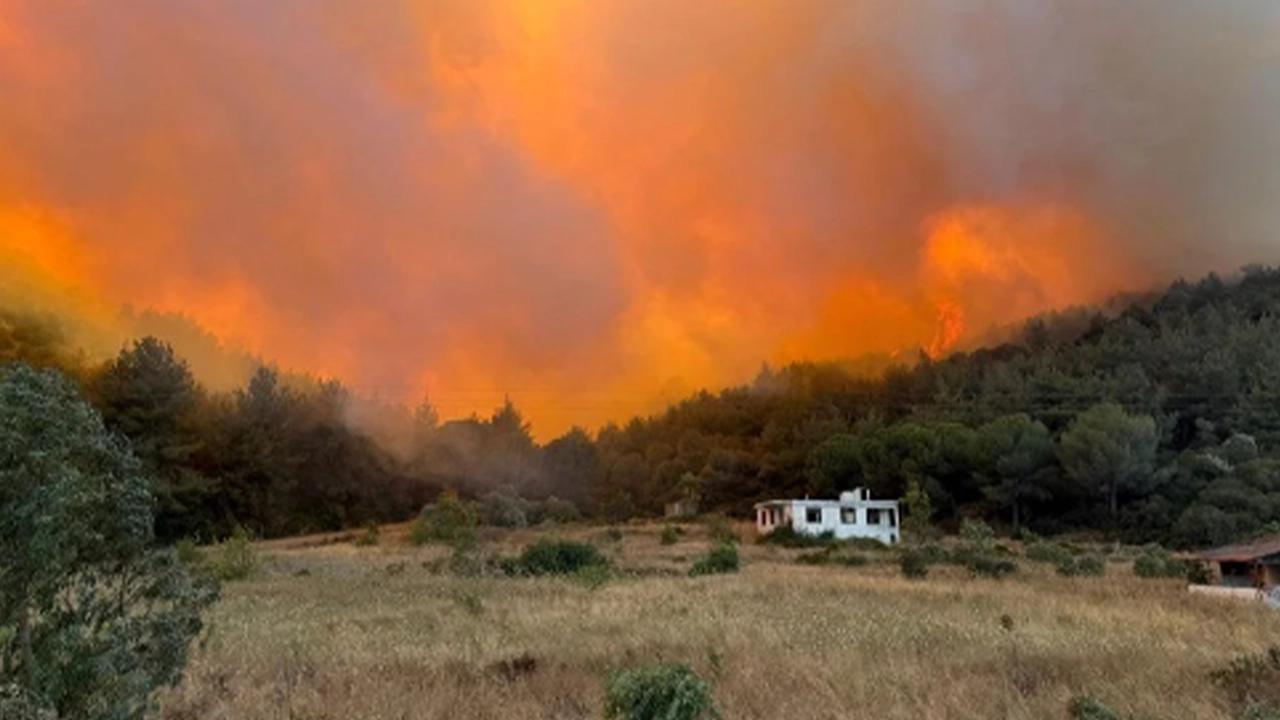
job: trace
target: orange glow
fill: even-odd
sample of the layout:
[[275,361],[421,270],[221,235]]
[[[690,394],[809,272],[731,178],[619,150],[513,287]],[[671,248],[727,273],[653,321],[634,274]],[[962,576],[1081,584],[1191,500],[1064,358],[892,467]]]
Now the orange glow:
[[[402,0],[374,3],[339,2],[74,4],[52,10],[38,0],[0,0],[0,276],[12,290],[0,298],[91,318],[106,352],[131,330],[112,318],[121,305],[183,314],[223,340],[298,370],[341,377],[365,393],[404,402],[429,394],[447,417],[487,412],[509,394],[531,418],[539,438],[651,411],[692,390],[746,380],[762,363],[924,349],[936,358],[1035,312],[1104,298],[1179,272],[1188,253],[1165,252],[1186,228],[1212,226],[1191,189],[1176,203],[1159,159],[1133,151],[1148,129],[1120,112],[1137,86],[1171,111],[1213,106],[1208,89],[1188,103],[1181,82],[1087,67],[1067,51],[1056,65],[1052,42],[1066,32],[1070,48],[1110,42],[1114,26],[1066,8],[1048,24],[995,3],[981,19],[940,2],[935,13],[916,12],[913,3],[800,3],[544,0]],[[1202,58],[1204,78],[1235,76],[1251,53],[1216,44],[1198,54],[1159,45],[1166,32],[1121,45],[1149,61],[1123,70],[1147,72],[1167,57]],[[1244,244],[1212,261],[1269,260]],[[1178,128],[1207,133],[1213,123],[1197,116]],[[1063,113],[1060,95],[1080,106],[1099,110]],[[1022,76],[1022,67],[1040,64],[1056,72]]]

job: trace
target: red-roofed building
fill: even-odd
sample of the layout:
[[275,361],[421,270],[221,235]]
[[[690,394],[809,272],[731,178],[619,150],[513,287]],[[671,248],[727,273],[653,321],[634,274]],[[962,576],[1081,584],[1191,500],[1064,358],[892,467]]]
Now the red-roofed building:
[[1209,566],[1217,583],[1224,586],[1268,589],[1280,586],[1280,534],[1245,543],[1196,552],[1195,557]]

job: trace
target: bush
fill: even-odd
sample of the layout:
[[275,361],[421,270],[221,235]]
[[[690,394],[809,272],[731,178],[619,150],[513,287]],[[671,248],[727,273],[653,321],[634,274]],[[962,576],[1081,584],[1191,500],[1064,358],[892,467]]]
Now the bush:
[[1213,573],[1208,564],[1201,562],[1189,562],[1186,564],[1187,570],[1187,580],[1190,584],[1203,585],[1209,585],[1214,583],[1214,578]]
[[555,496],[549,496],[542,504],[541,512],[544,518],[559,524],[576,522],[582,519],[581,513],[575,504],[569,501],[561,499]]
[[619,528],[613,527],[609,527],[604,532],[600,533],[597,539],[602,542],[611,543],[616,543],[621,542],[624,538],[624,534]]
[[453,491],[446,491],[440,497],[435,505],[424,508],[415,522],[411,532],[411,542],[420,545],[434,542],[453,543],[464,543],[474,541],[477,516],[472,505],[463,501]]
[[830,532],[817,535],[812,535],[796,532],[792,526],[782,526],[759,538],[758,543],[794,549],[820,547],[829,546],[835,542],[834,534]]
[[979,519],[971,519],[967,518],[962,521],[960,532],[960,536],[963,541],[977,548],[987,551],[991,550],[995,543],[995,533],[987,523]]
[[667,546],[678,544],[680,536],[678,531],[674,526],[668,525],[663,530],[661,534],[660,541],[662,545]]
[[217,550],[209,560],[208,566],[210,571],[215,577],[224,582],[242,580],[251,576],[257,567],[257,556],[248,532],[241,527],[237,527],[232,536],[218,546]]
[[1172,557],[1168,552],[1158,547],[1150,547],[1144,549],[1142,554],[1134,562],[1134,572],[1138,577],[1147,578],[1185,578],[1188,573],[1187,563]]
[[1017,563],[1010,559],[987,554],[972,553],[965,560],[964,565],[974,576],[978,576],[998,579],[1014,573],[1019,569]]
[[1101,577],[1105,575],[1106,565],[1105,559],[1099,555],[1090,554],[1077,557],[1068,556],[1056,565],[1058,574],[1068,577],[1084,576],[1089,577]]
[[921,549],[912,548],[907,550],[900,556],[899,563],[903,576],[908,579],[917,580],[926,578],[931,564],[928,554]]
[[1024,554],[1027,559],[1032,561],[1060,566],[1073,560],[1073,553],[1066,548],[1056,543],[1044,541],[1039,541],[1031,544],[1026,547]]
[[611,675],[607,682],[605,696],[605,718],[619,720],[691,720],[716,719],[720,717],[713,698],[711,686],[686,665],[671,664],[620,671]]
[[527,502],[508,491],[494,491],[484,495],[480,500],[480,514],[485,524],[490,526],[508,528],[523,528],[528,526]]
[[723,542],[714,547],[711,551],[696,562],[691,569],[690,576],[695,577],[716,574],[737,573],[740,568],[740,559],[737,549],[732,543]]
[[610,561],[593,545],[577,541],[565,540],[542,539],[525,549],[520,556],[504,560],[501,564],[502,570],[509,575],[531,576],[554,575],[572,575],[592,566],[607,566]]
[[1120,720],[1119,714],[1098,700],[1090,696],[1078,696],[1072,699],[1068,707],[1069,713],[1073,720]]

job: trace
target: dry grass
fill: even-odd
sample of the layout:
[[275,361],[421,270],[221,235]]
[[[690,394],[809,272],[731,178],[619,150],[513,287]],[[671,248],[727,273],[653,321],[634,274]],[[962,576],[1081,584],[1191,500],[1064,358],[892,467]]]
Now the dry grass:
[[[630,575],[595,589],[565,579],[454,578],[436,569],[446,550],[405,546],[400,531],[384,532],[381,547],[299,542],[270,546],[259,577],[230,586],[214,615],[212,635],[194,661],[185,684],[165,699],[163,717],[201,719],[303,718],[308,720],[598,718],[602,702],[602,676],[615,667],[656,660],[688,662],[713,682],[727,719],[879,717],[893,719],[1063,718],[1070,697],[1088,692],[1124,712],[1145,718],[1225,720],[1230,716],[1206,674],[1241,653],[1259,651],[1280,636],[1280,615],[1261,607],[1187,595],[1178,583],[1135,580],[1126,566],[1111,565],[1106,579],[1064,579],[1028,563],[1018,577],[1002,581],[973,580],[954,569],[936,570],[923,582],[903,581],[892,563],[855,568],[809,567],[792,564],[793,552],[751,545],[744,547],[745,570],[739,575],[689,579],[682,574],[709,542],[698,528],[674,546],[661,546],[657,526],[628,527],[622,543],[601,542]],[[489,538],[490,548],[510,553],[539,534],[531,530]],[[565,534],[599,537],[598,527]]]

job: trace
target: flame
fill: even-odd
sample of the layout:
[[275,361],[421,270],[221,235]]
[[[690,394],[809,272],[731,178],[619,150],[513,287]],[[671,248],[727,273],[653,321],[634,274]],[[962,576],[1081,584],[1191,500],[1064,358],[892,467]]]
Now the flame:
[[[410,402],[428,393],[447,417],[487,411],[509,395],[529,414],[540,437],[655,410],[687,391],[745,380],[764,362],[922,349],[939,358],[991,329],[1053,307],[1091,301],[1208,263],[1253,260],[1273,245],[1266,190],[1275,186],[1270,164],[1233,171],[1279,127],[1233,79],[1280,77],[1256,52],[1262,24],[1230,20],[1231,44],[1202,39],[1200,9],[1149,17],[1117,7],[1126,25],[1065,6],[1054,13],[1027,13],[1000,1],[978,13],[938,3],[925,13],[914,3],[738,3],[437,0],[220,4],[141,2],[108,11],[89,2],[55,9],[38,0],[0,0],[0,277],[10,291],[0,297],[87,318],[118,342],[132,327],[112,318],[120,305],[182,314],[222,340],[295,369],[344,378],[362,392]],[[1209,232],[1232,248],[1188,252]],[[1136,107],[1170,120],[1156,137]],[[1166,77],[1161,69],[1193,62],[1198,72]],[[1097,48],[1097,67],[1076,48]]]

